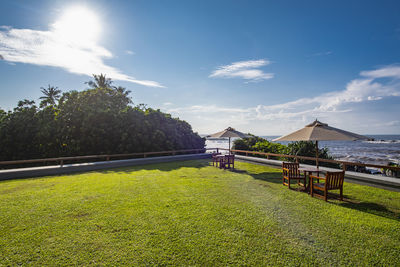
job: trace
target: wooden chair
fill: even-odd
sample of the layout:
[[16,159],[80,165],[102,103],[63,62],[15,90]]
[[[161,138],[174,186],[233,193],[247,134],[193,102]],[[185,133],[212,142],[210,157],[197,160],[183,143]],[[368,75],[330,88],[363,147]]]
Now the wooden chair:
[[[340,199],[342,202],[343,198],[343,187],[344,177],[345,171],[340,171],[342,172],[327,172],[326,176],[325,178],[316,176],[310,176],[310,182],[311,196],[313,197],[314,195],[327,201],[327,197],[329,189],[330,190],[340,190]],[[317,179],[326,181],[323,183],[314,183],[314,182]],[[317,194],[314,190],[319,190],[323,191],[323,195]]]
[[222,164],[220,164],[220,168],[229,169],[231,168],[231,165],[233,170],[234,168],[234,161],[235,157],[234,156],[236,155],[232,155],[232,154],[230,155],[225,155],[223,159]]
[[222,154],[220,153],[212,153],[212,162],[214,167],[214,163],[218,168],[218,164],[219,160],[217,156]]
[[[301,175],[299,169],[299,163],[294,163],[284,162],[282,163],[283,179],[283,185],[288,186],[288,188],[290,188],[291,180],[297,180],[297,183],[302,186],[306,187],[306,177]],[[300,184],[301,179],[303,182],[303,184]]]

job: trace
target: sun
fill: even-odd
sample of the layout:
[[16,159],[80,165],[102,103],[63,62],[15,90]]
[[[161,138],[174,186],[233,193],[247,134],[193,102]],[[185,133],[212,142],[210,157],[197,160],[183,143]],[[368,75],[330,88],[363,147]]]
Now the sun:
[[66,9],[58,20],[52,25],[54,32],[62,38],[69,42],[78,43],[82,44],[96,42],[100,36],[101,30],[101,25],[99,20],[96,14],[88,8],[80,6],[74,6]]

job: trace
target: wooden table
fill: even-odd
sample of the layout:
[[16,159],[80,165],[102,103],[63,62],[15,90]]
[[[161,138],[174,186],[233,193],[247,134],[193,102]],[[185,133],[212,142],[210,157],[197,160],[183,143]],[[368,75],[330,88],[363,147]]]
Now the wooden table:
[[[221,161],[223,161],[225,157],[225,155],[216,155],[215,158],[216,167],[219,167],[221,168]],[[219,163],[219,166],[218,165]]]
[[310,193],[311,186],[311,182],[310,175],[313,175],[311,174],[316,173],[318,177],[319,175],[320,169],[315,167],[300,167],[298,170],[303,172],[306,178],[307,178],[308,175],[308,184],[306,188],[306,190]]
[[[216,162],[216,167],[227,169],[234,168],[234,155],[230,154],[226,155],[218,155],[214,156],[215,164]],[[218,165],[219,163],[219,167]]]

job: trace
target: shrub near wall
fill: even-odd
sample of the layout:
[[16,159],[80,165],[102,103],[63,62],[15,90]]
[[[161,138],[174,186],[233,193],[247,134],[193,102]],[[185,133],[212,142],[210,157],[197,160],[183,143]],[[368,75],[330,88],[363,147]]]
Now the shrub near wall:
[[[239,139],[234,141],[233,149],[253,151],[268,153],[281,154],[302,156],[315,157],[315,144],[310,141],[299,141],[295,142],[285,145],[278,143],[271,142],[263,138],[253,135],[249,138]],[[329,151],[327,148],[319,149],[319,158],[326,159],[333,159],[333,157],[329,155]],[[339,168],[340,166],[337,164],[330,163],[320,162],[320,165],[323,166]],[[286,161],[293,161],[293,158],[278,157],[275,159]],[[311,164],[315,164],[315,161],[303,160],[299,160],[300,163]],[[253,156],[264,157],[260,155],[255,155]]]

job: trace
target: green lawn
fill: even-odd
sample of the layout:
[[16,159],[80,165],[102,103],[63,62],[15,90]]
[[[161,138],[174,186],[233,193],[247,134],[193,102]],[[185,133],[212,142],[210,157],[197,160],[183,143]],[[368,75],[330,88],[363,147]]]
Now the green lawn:
[[345,201],[331,200],[327,203],[297,190],[289,190],[281,185],[280,170],[244,163],[237,163],[235,171],[221,170],[211,166],[207,161],[199,160],[109,170],[70,175],[0,182],[0,265],[98,265],[102,264],[117,265],[251,265],[400,265],[400,193],[364,186],[346,183],[344,187]]

